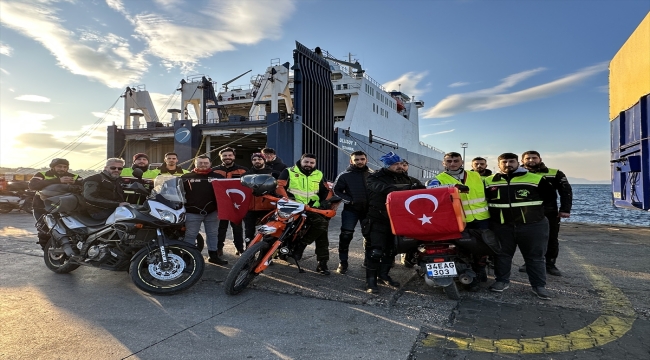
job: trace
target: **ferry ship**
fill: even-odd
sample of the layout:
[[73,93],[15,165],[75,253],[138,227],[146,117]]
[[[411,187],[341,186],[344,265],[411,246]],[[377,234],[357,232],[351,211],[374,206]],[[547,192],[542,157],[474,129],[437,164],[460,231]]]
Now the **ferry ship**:
[[[318,166],[331,181],[349,165],[349,154],[360,149],[369,155],[369,166],[376,169],[381,166],[379,157],[390,151],[396,152],[410,163],[409,174],[420,179],[432,178],[443,169],[442,162],[444,152],[419,140],[419,122],[418,111],[425,103],[395,89],[387,89],[366,74],[357,61],[337,59],[327,52],[317,48],[312,52],[297,42],[297,49],[294,53],[294,66],[273,59],[264,74],[253,75],[246,85],[229,85],[250,73],[249,71],[223,83],[217,92],[218,84],[207,75],[194,75],[180,81],[181,109],[163,109],[167,114],[164,118],[156,113],[148,91],[144,86],[128,87],[124,94],[124,117],[123,124],[108,126],[107,156],[129,159],[136,153],[147,153],[152,162],[161,161],[165,152],[175,151],[186,169],[191,166],[190,159],[199,154],[208,153],[216,166],[219,162],[217,151],[227,145],[236,149],[236,162],[244,166],[250,166],[250,155],[266,146],[275,147],[283,161],[291,166],[302,152],[315,152],[319,157]],[[312,74],[311,63],[324,66],[323,73],[328,74],[330,83],[315,90],[303,90],[304,96],[296,97],[296,88],[308,82],[305,78]],[[284,120],[301,122],[303,145],[301,149],[282,149],[297,145],[285,140],[286,133],[275,129],[286,125]],[[334,150],[315,150],[307,144],[319,141]],[[296,53],[300,50],[306,54],[303,58],[311,62],[297,67]],[[316,109],[310,107],[312,115],[293,116],[301,108],[308,108],[311,101]],[[319,109],[327,98],[331,98],[331,108]],[[323,120],[314,120],[316,113],[326,114]],[[321,167],[324,161],[331,163],[330,167]],[[317,91],[312,97],[307,93]]]

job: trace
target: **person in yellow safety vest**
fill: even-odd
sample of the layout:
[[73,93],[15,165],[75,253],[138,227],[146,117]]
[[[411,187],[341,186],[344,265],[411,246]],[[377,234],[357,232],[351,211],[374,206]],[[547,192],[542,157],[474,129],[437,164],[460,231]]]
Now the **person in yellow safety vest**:
[[551,300],[551,295],[545,287],[546,283],[545,255],[547,248],[549,229],[549,222],[545,215],[545,208],[556,202],[556,194],[551,184],[541,176],[528,171],[524,167],[519,167],[518,156],[513,153],[503,153],[498,158],[500,172],[485,179],[485,193],[490,211],[491,228],[494,232],[501,246],[501,251],[495,255],[495,281],[489,289],[495,292],[502,292],[509,287],[513,256],[518,246],[526,265],[526,270],[533,293],[539,298],[545,300]]
[[[83,178],[76,174],[69,173],[69,161],[61,158],[55,158],[49,163],[50,170],[38,172],[31,178],[28,186],[30,190],[39,191],[50,185],[57,184],[63,184],[76,185],[81,187],[83,183]],[[37,192],[33,199],[33,212],[34,218],[38,221],[46,212],[44,203]],[[39,229],[38,236],[38,243],[44,249],[51,236]]]
[[[147,154],[142,153],[138,153],[133,156],[133,163],[131,167],[123,169],[120,175],[123,180],[123,184],[127,185],[133,182],[141,182],[149,190],[153,184],[153,179],[158,176],[159,172],[156,170],[149,170],[149,159]],[[132,204],[143,204],[145,196],[126,189],[125,188],[124,193],[126,196],[126,201]],[[141,179],[135,177],[132,172],[136,169],[142,170],[143,174]]]
[[[469,188],[469,192],[461,192],[460,196],[465,215],[466,229],[474,229],[487,230],[489,227],[489,220],[490,216],[485,195],[483,182],[480,176],[477,172],[469,171],[464,171],[462,155],[456,152],[450,152],[444,155],[444,163],[445,171],[437,175],[434,181],[430,182],[429,186],[450,186],[463,185]],[[487,282],[487,277],[486,266],[487,256],[475,258],[472,267],[477,275],[469,285],[469,291],[478,291],[480,288],[480,282]]]
[[189,173],[189,171],[181,168],[180,166],[177,166],[178,162],[178,155],[173,152],[169,152],[164,155],[164,164],[157,169],[159,175],[168,175],[181,176],[184,174]]
[[[312,154],[303,154],[300,160],[293,166],[282,171],[279,177],[276,192],[280,196],[286,198],[290,198],[298,202],[314,207],[319,207],[320,203],[326,200],[330,192],[325,182],[324,176],[321,171],[316,169],[316,155]],[[328,219],[319,214],[308,212],[307,215],[310,226],[308,231],[301,240],[301,246],[296,249],[294,256],[295,260],[300,260],[303,252],[307,245],[315,242],[316,247],[315,251],[318,263],[316,271],[324,275],[330,275],[327,263],[329,259],[329,250],[328,229],[329,223]]]
[[472,171],[477,172],[480,176],[482,180],[492,175],[493,174],[491,170],[487,168],[487,161],[485,158],[481,157],[475,157],[472,161],[472,170],[469,171]]

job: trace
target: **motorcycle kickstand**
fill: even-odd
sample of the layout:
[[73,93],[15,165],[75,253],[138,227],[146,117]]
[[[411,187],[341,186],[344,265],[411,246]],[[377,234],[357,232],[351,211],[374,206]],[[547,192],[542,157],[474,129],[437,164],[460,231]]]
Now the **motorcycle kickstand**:
[[301,268],[300,263],[299,265],[299,261],[294,258],[294,260],[298,269],[299,273],[305,273],[305,270]]

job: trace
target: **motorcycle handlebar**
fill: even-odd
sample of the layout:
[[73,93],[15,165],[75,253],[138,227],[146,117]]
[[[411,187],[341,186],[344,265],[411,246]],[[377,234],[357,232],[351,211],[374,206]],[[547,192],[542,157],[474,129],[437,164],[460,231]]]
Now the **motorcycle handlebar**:
[[[336,210],[328,209],[319,209],[305,204],[305,210],[311,212],[317,213],[329,218],[333,218],[336,214]],[[278,201],[282,199],[282,198],[266,194],[266,195],[261,196],[271,201],[277,202]]]

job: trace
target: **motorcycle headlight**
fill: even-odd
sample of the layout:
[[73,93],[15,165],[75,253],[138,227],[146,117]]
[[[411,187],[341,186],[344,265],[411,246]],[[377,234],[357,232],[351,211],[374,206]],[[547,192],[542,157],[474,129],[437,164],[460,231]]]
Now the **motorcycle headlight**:
[[286,219],[288,218],[293,214],[290,212],[286,212],[279,210],[278,209],[277,214],[280,218]]
[[170,211],[161,209],[157,209],[161,219],[164,221],[171,223],[176,223],[176,215]]

